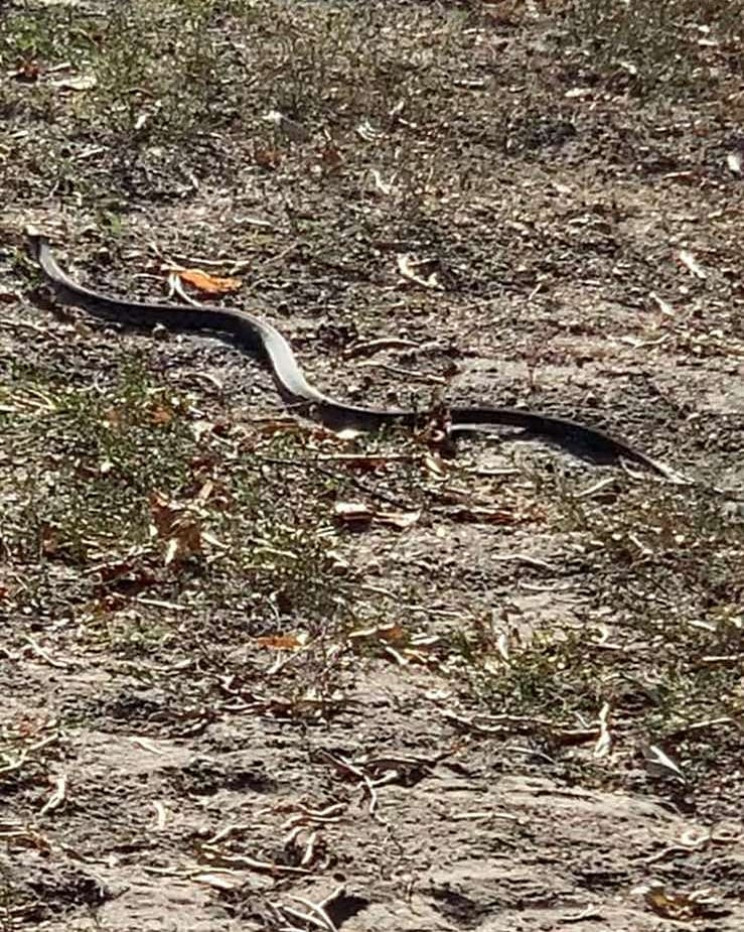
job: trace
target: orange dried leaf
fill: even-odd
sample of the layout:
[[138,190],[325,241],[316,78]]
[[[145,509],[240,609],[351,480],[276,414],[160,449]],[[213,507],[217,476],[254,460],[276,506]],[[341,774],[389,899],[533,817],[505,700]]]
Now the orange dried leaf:
[[203,540],[202,529],[198,520],[184,508],[173,502],[169,502],[167,498],[158,492],[152,492],[149,497],[150,513],[157,536],[166,543],[164,560],[166,567],[177,560],[202,553]]
[[662,886],[653,887],[647,891],[644,898],[649,907],[660,916],[679,921],[687,921],[715,913],[710,909],[712,902],[706,891],[688,893],[680,891],[672,891]]
[[277,650],[294,650],[300,648],[302,644],[299,638],[294,635],[274,635],[272,636],[265,636],[256,638],[256,642],[259,646]]
[[159,492],[153,491],[149,496],[149,501],[151,516],[158,535],[163,536],[167,536],[171,529],[178,513],[176,509],[172,508],[167,498]]
[[381,640],[393,645],[397,645],[401,646],[406,644],[409,639],[408,633],[399,625],[393,625],[377,630],[377,637]]
[[343,524],[359,527],[368,525],[373,521],[400,529],[405,529],[417,522],[421,514],[420,510],[404,512],[400,511],[393,511],[373,510],[363,503],[353,502],[336,502],[334,506],[334,516]]
[[223,294],[232,293],[238,290],[242,285],[242,280],[235,278],[214,276],[199,269],[187,269],[185,270],[180,270],[176,273],[182,281],[194,287],[203,292],[210,294]]
[[259,146],[255,146],[253,154],[256,164],[260,167],[269,170],[274,170],[278,168],[281,163],[283,155],[281,151],[274,148]]
[[156,405],[150,409],[150,420],[155,425],[165,425],[170,423],[173,419],[174,414],[171,408],[161,405]]

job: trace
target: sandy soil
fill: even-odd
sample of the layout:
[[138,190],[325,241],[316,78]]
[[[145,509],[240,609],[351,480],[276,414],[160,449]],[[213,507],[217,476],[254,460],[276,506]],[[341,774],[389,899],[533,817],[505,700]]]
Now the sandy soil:
[[[42,73],[8,85],[2,147],[3,232],[0,343],[6,442],[0,456],[5,523],[0,540],[0,685],[5,696],[0,737],[0,929],[183,932],[317,929],[370,932],[739,930],[744,922],[740,697],[735,688],[743,592],[744,364],[741,170],[744,87],[733,71],[715,95],[664,87],[641,95],[626,71],[561,51],[554,40],[570,28],[562,4],[371,4],[339,41],[362,85],[339,90],[311,53],[329,54],[318,8],[298,4],[289,69],[272,34],[294,14],[275,2],[243,35],[225,15],[213,29],[243,55],[242,124],[187,132],[180,152],[156,140],[131,162],[74,109],[88,91],[51,88],[61,51],[39,55]],[[109,391],[134,354],[153,379],[189,399],[188,424],[205,425],[212,486],[251,450],[292,458],[313,452],[337,478],[277,464],[264,470],[255,509],[312,508],[333,561],[306,570],[347,607],[341,629],[298,595],[267,609],[246,570],[164,569],[161,558],[137,557],[112,583],[103,557],[73,561],[43,540],[36,554],[22,548],[20,508],[29,470],[55,475],[60,461],[29,442],[21,426],[30,410],[50,412],[26,384]],[[219,260],[244,280],[232,301],[265,315],[285,331],[317,385],[356,402],[429,405],[433,400],[522,404],[608,428],[702,485],[696,492],[587,462],[537,442],[467,443],[453,461],[422,439],[372,443],[320,435],[306,424],[281,447],[280,408],[270,377],[256,360],[211,338],[123,333],[53,306],[20,256],[27,222],[46,229],[76,276],[116,294],[162,295],[164,262],[192,267]],[[729,638],[709,666],[724,686],[707,680],[695,713],[679,712],[648,669],[680,651],[674,696],[693,691],[685,631],[725,616]],[[551,666],[555,692],[530,705],[541,667],[501,669],[533,636],[561,630],[589,665]],[[642,556],[666,501],[678,539],[655,562]],[[340,500],[396,513],[353,528],[332,515]],[[312,102],[295,110],[301,140],[263,119],[291,95]],[[274,649],[257,638],[294,635],[309,629],[313,650]],[[34,153],[27,136],[42,132],[42,92],[56,121]],[[380,457],[376,466],[344,466],[349,454]],[[635,536],[642,557],[629,559],[618,541]],[[600,727],[603,703],[612,707],[609,732]],[[383,337],[407,340],[407,345],[369,346]]]

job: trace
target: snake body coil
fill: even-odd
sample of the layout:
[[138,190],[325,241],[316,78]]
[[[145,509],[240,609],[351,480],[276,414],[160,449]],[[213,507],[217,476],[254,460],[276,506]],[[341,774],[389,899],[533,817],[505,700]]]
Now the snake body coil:
[[[195,306],[129,301],[106,296],[77,284],[62,270],[53,257],[47,237],[28,231],[29,252],[39,264],[45,280],[62,303],[80,308],[94,316],[141,328],[149,328],[158,323],[170,329],[189,332],[210,331],[229,334],[243,347],[258,354],[268,362],[278,389],[284,401],[293,407],[309,413],[325,425],[335,429],[352,428],[371,432],[387,425],[414,427],[426,420],[421,413],[400,409],[373,409],[346,404],[322,394],[307,381],[287,340],[276,328],[266,321],[245,311],[204,305]],[[515,408],[455,406],[447,409],[450,434],[455,435],[477,431],[488,431],[497,426],[514,426],[600,461],[616,461],[623,457],[667,478],[673,475],[668,469],[626,443],[603,432],[566,419]]]

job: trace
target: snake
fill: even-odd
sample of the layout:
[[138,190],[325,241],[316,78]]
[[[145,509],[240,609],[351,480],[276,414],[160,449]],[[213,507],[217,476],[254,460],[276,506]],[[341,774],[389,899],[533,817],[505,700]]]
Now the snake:
[[[415,429],[428,422],[426,412],[411,409],[362,407],[340,401],[322,393],[308,381],[288,341],[280,331],[265,319],[241,309],[210,305],[143,302],[107,296],[75,282],[57,263],[48,237],[30,227],[27,231],[28,252],[40,268],[43,279],[62,305],[76,307],[95,317],[143,330],[159,324],[172,331],[197,333],[210,332],[226,336],[268,365],[281,398],[289,408],[311,417],[332,430],[378,431],[388,426]],[[460,435],[491,431],[504,426],[519,428],[528,436],[546,440],[584,458],[604,463],[632,462],[652,473],[673,479],[674,473],[630,444],[601,430],[569,419],[515,407],[483,406],[449,406],[446,410],[446,434],[454,440]]]

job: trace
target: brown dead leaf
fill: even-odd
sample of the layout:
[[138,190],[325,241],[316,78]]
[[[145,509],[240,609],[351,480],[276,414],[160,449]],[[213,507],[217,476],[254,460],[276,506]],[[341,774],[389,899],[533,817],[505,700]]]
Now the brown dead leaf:
[[122,427],[124,420],[122,409],[115,406],[113,406],[105,411],[103,417],[108,426],[115,429]]
[[104,613],[115,611],[126,605],[129,600],[157,584],[157,577],[149,568],[132,560],[117,560],[95,566],[100,581],[94,586],[94,594],[98,600],[96,604],[97,609]]
[[242,280],[235,278],[214,276],[199,269],[181,269],[176,272],[179,278],[184,282],[207,294],[226,294],[236,292],[242,285]]
[[360,528],[367,526],[373,522],[387,525],[400,529],[408,528],[417,522],[420,516],[420,510],[405,512],[400,511],[376,510],[362,503],[354,502],[335,502],[334,507],[334,515],[340,523],[350,527]]
[[151,515],[154,526],[159,536],[164,537],[169,535],[177,518],[178,513],[178,509],[169,503],[165,496],[157,492],[151,492],[149,499]]
[[58,530],[49,524],[44,523],[40,529],[40,544],[42,553],[46,556],[54,556],[58,551],[60,546]]
[[16,80],[23,83],[33,83],[39,80],[41,72],[40,63],[36,60],[22,60],[18,59],[16,63],[16,69],[9,74]]
[[272,635],[255,638],[255,643],[261,647],[277,650],[296,650],[303,646],[302,639],[295,635]]
[[267,170],[276,170],[282,162],[283,157],[283,153],[274,147],[255,145],[253,151],[253,157],[255,162],[258,166]]
[[320,159],[324,172],[329,173],[338,170],[343,163],[343,157],[337,146],[329,141],[320,154]]
[[164,561],[166,566],[189,557],[202,553],[203,534],[198,518],[184,507],[169,501],[162,493],[154,492],[149,495],[150,512],[156,535],[165,543],[165,552]]
[[408,633],[400,625],[394,624],[386,627],[378,628],[376,632],[377,637],[389,644],[396,646],[404,646],[410,639]]
[[701,890],[688,893],[677,891],[672,891],[662,886],[654,886],[644,892],[644,899],[648,906],[660,916],[679,921],[702,918],[713,915],[720,915],[720,907],[716,907],[715,901],[708,890]]
[[150,420],[152,424],[160,426],[161,425],[166,425],[172,422],[174,416],[174,412],[171,408],[161,405],[154,405],[150,410]]

